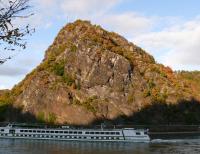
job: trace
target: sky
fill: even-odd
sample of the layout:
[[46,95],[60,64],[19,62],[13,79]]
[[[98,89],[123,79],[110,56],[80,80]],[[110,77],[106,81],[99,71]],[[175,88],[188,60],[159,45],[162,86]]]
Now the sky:
[[[199,10],[200,0],[120,0],[30,0],[31,10],[35,14],[31,18],[16,21],[16,25],[22,25],[28,23],[37,30],[31,37],[26,38],[28,43],[26,50],[15,53],[14,58],[1,65],[0,66],[0,89],[9,89],[18,83],[33,69],[40,64],[43,58],[44,58],[45,50],[50,46],[60,29],[68,23],[78,19],[89,20],[94,24],[98,24],[110,31],[114,31],[124,36],[128,40],[141,47],[153,56],[157,62],[169,66],[174,70],[200,70],[200,50],[200,8]],[[6,53],[2,52],[0,56]]]

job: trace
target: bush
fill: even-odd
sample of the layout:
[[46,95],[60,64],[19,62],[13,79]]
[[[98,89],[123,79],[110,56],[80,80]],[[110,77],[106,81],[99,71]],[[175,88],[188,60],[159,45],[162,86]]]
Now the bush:
[[45,121],[45,116],[44,112],[39,112],[37,116],[37,120],[42,123],[46,122]]
[[53,67],[53,70],[55,74],[59,76],[63,76],[64,74],[64,63],[58,63],[60,64],[56,63]]
[[47,122],[51,124],[54,124],[56,121],[56,115],[53,113],[49,113],[48,116]]
[[75,80],[70,77],[69,75],[65,74],[62,76],[63,81],[69,86],[72,86],[73,83],[75,83]]
[[76,52],[77,50],[77,49],[76,45],[72,45],[71,48],[70,52],[71,51],[72,52]]
[[128,103],[131,103],[135,100],[134,95],[135,94],[129,94],[128,97],[128,101],[127,99]]
[[144,90],[143,94],[145,98],[151,96],[151,91],[147,89],[145,89],[145,92]]
[[88,110],[94,113],[96,112],[96,108],[94,106],[95,101],[96,103],[97,97],[98,96],[93,96],[89,98],[84,102],[82,103]]

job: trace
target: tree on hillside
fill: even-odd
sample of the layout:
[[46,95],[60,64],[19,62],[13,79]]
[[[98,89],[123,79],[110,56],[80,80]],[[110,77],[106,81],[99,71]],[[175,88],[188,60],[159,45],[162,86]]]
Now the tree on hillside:
[[18,25],[13,22],[16,22],[16,19],[28,18],[34,14],[27,12],[31,6],[28,4],[30,0],[0,0],[0,64],[2,64],[7,61],[7,60],[12,58],[13,57],[9,55],[6,57],[2,58],[2,50],[5,51],[14,51],[17,49],[25,49],[26,47],[26,41],[24,37],[33,33],[35,29],[31,29],[29,25],[17,26]]

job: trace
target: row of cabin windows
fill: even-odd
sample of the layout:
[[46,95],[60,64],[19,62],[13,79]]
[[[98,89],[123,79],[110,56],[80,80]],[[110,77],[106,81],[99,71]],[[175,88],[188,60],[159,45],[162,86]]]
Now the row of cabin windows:
[[20,132],[24,132],[37,133],[59,133],[72,134],[82,134],[82,132],[78,131],[80,132],[74,131],[50,131],[46,130],[48,131],[40,130],[20,130]]
[[[32,135],[28,134],[30,135],[26,134],[15,134],[16,137],[33,137],[48,138],[58,138],[63,139],[61,138],[65,139],[63,138],[70,139],[98,139],[102,140],[100,139],[106,140],[110,140],[108,139],[114,140],[118,140],[121,138],[117,137],[93,137],[79,136],[60,136],[46,135]],[[2,136],[7,136],[7,134],[0,134]]]
[[[46,130],[48,131],[40,130],[20,130],[20,132],[24,132],[37,133],[35,132],[40,133],[58,133],[73,134],[82,134],[82,132],[78,131],[79,132],[75,131],[50,131]],[[118,135],[121,133],[117,132],[85,132],[85,134],[101,134],[114,135]]]
[[100,134],[113,135],[119,135],[121,133],[117,132],[87,132],[84,134]]

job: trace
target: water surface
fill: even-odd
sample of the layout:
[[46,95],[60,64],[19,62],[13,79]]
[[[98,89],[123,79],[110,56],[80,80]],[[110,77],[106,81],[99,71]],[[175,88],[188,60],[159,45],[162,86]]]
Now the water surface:
[[181,139],[168,139],[154,139],[149,143],[121,143],[99,142],[83,142],[57,141],[39,140],[35,140],[13,139],[0,139],[0,154],[161,154],[159,153],[166,154],[200,154],[200,136],[193,137]]

